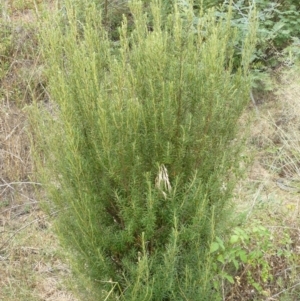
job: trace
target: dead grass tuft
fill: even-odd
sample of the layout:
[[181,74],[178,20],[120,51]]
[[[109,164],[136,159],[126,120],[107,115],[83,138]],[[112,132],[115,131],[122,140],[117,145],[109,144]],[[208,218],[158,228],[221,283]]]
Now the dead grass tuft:
[[6,58],[9,54],[9,58],[6,59],[6,65],[7,67],[1,80],[1,84],[0,95],[3,101],[11,103],[15,103],[20,107],[31,102],[33,97],[37,100],[43,99],[44,95],[44,80],[42,76],[40,60],[38,53],[37,40],[37,29],[30,23],[18,23],[11,26],[7,35],[10,35],[11,42],[7,41],[6,50]]
[[[294,69],[281,72],[280,76],[276,75],[276,89],[273,93],[273,97],[261,102],[258,106],[259,114],[251,125],[249,138],[247,144],[248,154],[252,157],[253,161],[249,168],[245,178],[241,180],[236,190],[236,202],[238,206],[238,211],[243,213],[246,218],[246,227],[258,221],[272,232],[272,250],[267,251],[264,258],[271,268],[271,277],[266,283],[261,279],[263,272],[259,267],[253,267],[246,265],[236,273],[237,278],[225,300],[286,300],[299,301],[300,291],[299,247],[300,242],[299,202],[300,184],[300,94],[299,67]],[[249,270],[253,276],[253,280],[262,287],[262,291],[258,293],[247,276]],[[278,180],[285,184],[278,186]],[[280,255],[273,254],[275,249]]]
[[2,102],[0,109],[0,139],[1,143],[0,154],[0,177],[2,185],[14,181],[28,181],[32,170],[32,161],[30,157],[30,142],[26,130],[26,116],[22,110],[18,109],[15,104],[7,102],[6,103]]
[[13,1],[4,1],[4,5],[0,4],[2,16],[0,16],[0,300],[7,301],[48,301],[52,300],[63,301],[76,301],[75,297],[70,294],[64,284],[65,279],[70,278],[70,272],[67,265],[62,260],[63,256],[58,253],[60,249],[56,238],[51,230],[51,222],[39,208],[38,190],[40,190],[38,183],[33,182],[33,162],[31,156],[31,148],[28,130],[30,130],[25,107],[35,100],[40,100],[44,98],[44,92],[41,61],[38,54],[36,18],[36,4],[42,1],[25,0],[15,0]]

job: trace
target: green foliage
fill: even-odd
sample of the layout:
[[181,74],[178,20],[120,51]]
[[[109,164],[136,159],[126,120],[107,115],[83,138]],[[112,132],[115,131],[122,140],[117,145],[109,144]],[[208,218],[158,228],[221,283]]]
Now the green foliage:
[[[211,253],[214,253],[216,257],[216,262],[222,263],[222,267],[219,273],[220,276],[233,284],[235,282],[232,273],[232,267],[236,272],[244,265],[255,268],[254,270],[260,269],[262,282],[268,281],[271,276],[270,269],[271,269],[264,257],[264,253],[269,252],[272,245],[270,238],[270,234],[267,229],[261,226],[245,229],[235,228],[232,235],[231,235],[227,246],[225,248],[225,243],[221,238],[217,237],[215,242],[211,243]],[[262,291],[260,283],[255,281],[252,276],[252,270],[250,267],[247,271],[247,276],[248,280],[255,289]],[[219,265],[215,262],[214,266],[216,270],[220,269]],[[255,247],[251,246],[253,239],[255,242]]]
[[[238,286],[242,281],[244,287],[250,286],[255,289],[258,294],[265,295],[264,286],[273,281],[273,263],[271,259],[275,257],[280,258],[282,257],[287,258],[291,257],[291,253],[290,248],[291,244],[291,240],[288,234],[279,241],[274,244],[274,238],[268,229],[258,224],[245,229],[238,227],[234,228],[228,240],[217,237],[210,247],[210,251],[214,258],[214,270],[220,277],[215,279],[215,285],[219,286],[219,278],[232,284],[238,281]],[[277,247],[282,246],[282,248]]]
[[[284,1],[277,1],[259,0],[253,1],[243,0],[239,0],[235,1],[233,10],[234,12],[233,23],[238,29],[239,27],[241,33],[245,33],[245,28],[248,22],[247,18],[248,12],[252,9],[254,2],[258,13],[259,26],[257,36],[258,40],[255,56],[251,59],[261,62],[265,65],[270,65],[278,63],[277,53],[292,43],[294,38],[299,37],[300,29],[300,20],[299,16],[300,6],[299,1],[288,0]],[[230,1],[224,1],[225,6]]]
[[[77,8],[71,1],[66,3],[64,14],[60,13],[43,27],[42,42],[48,69],[49,91],[52,101],[45,109],[39,108],[35,126],[37,165],[51,201],[49,206],[56,212],[57,230],[66,246],[74,255],[76,265],[80,272],[90,278],[98,295],[98,299],[113,300],[116,293],[123,300],[214,300],[216,292],[211,289],[211,257],[209,247],[214,236],[224,224],[234,185],[234,175],[238,169],[237,155],[241,146],[234,141],[237,121],[248,102],[250,82],[248,75],[248,66],[255,39],[255,25],[249,26],[249,32],[243,44],[242,59],[243,65],[233,71],[232,63],[236,33],[230,22],[230,11],[224,19],[217,21],[213,11],[198,18],[197,25],[193,24],[195,13],[191,7],[181,11],[176,4],[168,16],[157,2],[150,3],[151,13],[145,14],[142,2],[131,2],[132,21],[125,18],[119,32],[119,43],[112,42],[99,12],[93,2],[80,9],[80,23],[77,17]],[[134,29],[127,30],[130,21]]]
[[299,37],[300,31],[300,10],[299,12],[300,6],[299,1],[293,1],[285,1],[275,10],[276,16],[274,16],[273,24],[273,28],[276,24],[274,24],[276,22],[281,25],[281,29],[274,40],[275,46],[282,47],[291,42],[292,38]]
[[[270,75],[267,71],[281,64],[292,66],[300,57],[299,45],[300,23],[299,13],[300,11],[300,2],[292,0],[280,0],[276,1],[260,0],[237,0],[232,2],[232,26],[236,28],[238,37],[235,43],[234,51],[235,53],[233,62],[235,66],[241,65],[241,52],[243,48],[243,43],[249,23],[249,14],[254,10],[258,11],[257,18],[258,24],[256,49],[253,53],[251,60],[251,64],[253,88],[267,90],[272,90],[273,86],[271,82]],[[224,18],[224,13],[231,5],[231,0],[220,0],[213,4],[217,7],[216,14],[218,18]]]

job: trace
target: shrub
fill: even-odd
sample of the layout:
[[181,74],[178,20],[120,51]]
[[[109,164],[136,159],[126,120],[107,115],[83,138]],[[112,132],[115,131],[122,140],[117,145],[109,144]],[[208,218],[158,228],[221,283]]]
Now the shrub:
[[35,135],[39,171],[48,193],[51,208],[56,212],[56,226],[64,244],[72,253],[79,271],[93,282],[98,299],[104,299],[103,292],[112,301],[117,293],[122,300],[213,300],[216,293],[211,285],[210,243],[224,225],[234,183],[234,174],[238,169],[238,152],[241,144],[234,140],[239,117],[248,102],[249,91],[248,64],[254,44],[255,25],[249,27],[249,34],[244,41],[241,66],[233,73],[232,66],[233,46],[236,32],[230,25],[230,11],[223,20],[217,21],[213,11],[200,17],[195,28],[193,9],[180,10],[176,4],[165,20],[159,3],[150,3],[151,15],[144,14],[142,3],[134,1],[130,6],[133,29],[129,34],[126,17],[120,30],[119,43],[111,41],[101,19],[101,15],[92,3],[79,11],[71,2],[66,4],[65,11],[49,22],[42,32],[44,56],[47,62],[48,84],[51,101],[44,109],[39,105]]

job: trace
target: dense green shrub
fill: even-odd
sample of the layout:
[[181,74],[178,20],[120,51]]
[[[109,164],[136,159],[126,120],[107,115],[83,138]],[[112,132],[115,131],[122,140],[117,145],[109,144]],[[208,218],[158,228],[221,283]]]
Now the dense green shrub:
[[[209,248],[214,236],[224,225],[234,183],[234,175],[238,168],[238,152],[241,144],[234,140],[238,121],[249,99],[248,65],[254,45],[256,25],[249,26],[247,35],[243,43],[242,64],[233,74],[232,63],[236,31],[231,25],[230,12],[221,20],[217,21],[214,12],[200,16],[195,26],[193,8],[179,9],[176,5],[167,17],[157,2],[150,3],[151,14],[145,15],[142,3],[134,1],[131,5],[131,20],[124,19],[118,43],[111,41],[98,11],[93,3],[77,12],[77,6],[70,1],[60,13],[45,26],[42,33],[44,54],[47,63],[50,103],[45,107],[39,105],[35,135],[39,171],[56,215],[56,226],[64,244],[73,254],[77,268],[93,282],[98,300],[104,300],[103,293],[112,301],[117,293],[122,300],[214,300],[216,291],[212,289],[212,278]],[[128,21],[134,28],[128,33]]]

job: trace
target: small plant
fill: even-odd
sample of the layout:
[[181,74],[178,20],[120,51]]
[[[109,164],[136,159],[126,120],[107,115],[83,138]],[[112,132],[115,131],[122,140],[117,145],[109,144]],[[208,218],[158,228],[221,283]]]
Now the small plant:
[[[248,287],[250,291],[254,289],[258,295],[262,296],[268,294],[268,284],[275,282],[273,271],[275,269],[276,261],[286,261],[291,256],[291,252],[289,248],[292,242],[287,232],[280,241],[275,243],[274,238],[270,231],[259,224],[246,229],[238,227],[234,228],[228,240],[225,241],[219,237],[211,244],[210,252],[215,258],[214,266],[215,272],[219,275],[215,280],[215,286],[218,287],[220,278],[222,283],[224,295],[229,296],[234,288],[241,286],[245,292]],[[224,284],[227,280],[231,284],[230,289]]]
[[5,199],[1,201],[0,205],[0,209],[3,208],[7,207],[10,203],[9,200]]

